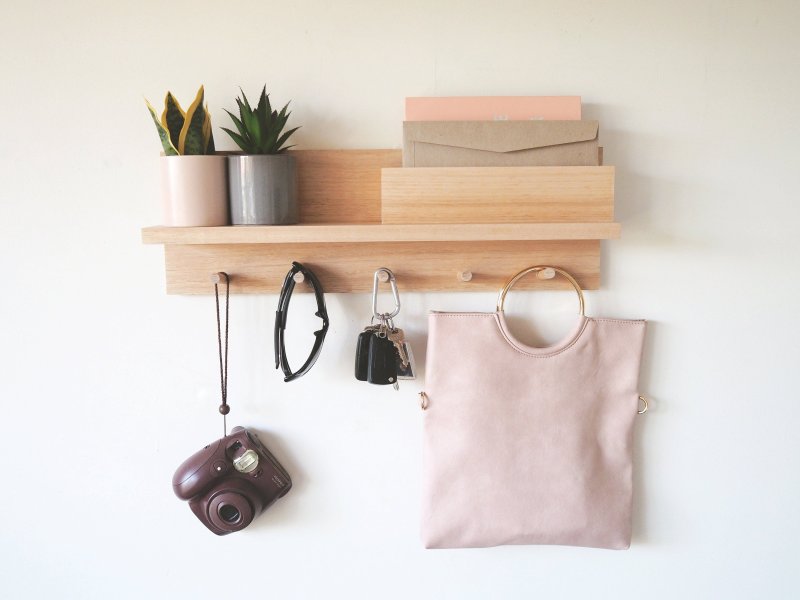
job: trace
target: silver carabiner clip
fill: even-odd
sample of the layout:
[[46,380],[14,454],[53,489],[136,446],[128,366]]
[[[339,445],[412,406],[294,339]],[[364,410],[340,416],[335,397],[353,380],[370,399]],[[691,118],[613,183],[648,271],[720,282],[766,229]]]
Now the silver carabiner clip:
[[[372,305],[373,317],[377,319],[390,319],[398,315],[401,307],[397,285],[395,277],[392,271],[384,266],[374,272]],[[379,313],[377,305],[378,299],[378,295],[379,277],[381,273],[385,273],[388,277],[395,305],[395,309],[390,313]]]

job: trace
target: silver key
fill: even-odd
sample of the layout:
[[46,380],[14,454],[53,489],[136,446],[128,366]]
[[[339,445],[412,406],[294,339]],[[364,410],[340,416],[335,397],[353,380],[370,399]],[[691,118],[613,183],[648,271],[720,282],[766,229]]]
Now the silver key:
[[393,342],[394,345],[397,350],[399,358],[404,368],[408,366],[409,362],[409,358],[406,351],[404,334],[402,329],[396,328],[398,329],[391,330],[387,335],[388,339]]
[[408,364],[404,365],[398,365],[398,379],[416,379],[416,372],[415,363],[412,350],[410,345],[406,340],[402,344],[404,351],[408,359]]

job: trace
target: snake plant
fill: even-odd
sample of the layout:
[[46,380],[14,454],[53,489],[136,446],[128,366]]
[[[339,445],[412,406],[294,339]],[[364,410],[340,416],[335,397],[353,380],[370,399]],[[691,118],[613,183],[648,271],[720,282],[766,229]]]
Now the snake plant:
[[164,154],[168,156],[183,155],[199,155],[214,154],[215,148],[208,109],[204,104],[204,87],[201,85],[193,102],[187,112],[183,110],[171,92],[166,93],[164,108],[160,121],[153,106],[146,100],[148,109],[155,124],[164,150]]
[[289,102],[279,111],[273,110],[264,86],[257,105],[253,110],[242,89],[242,99],[237,97],[236,101],[239,109],[239,117],[226,110],[236,126],[237,132],[227,128],[222,128],[246,154],[278,154],[293,146],[283,146],[288,139],[299,127],[283,132],[291,112],[287,112]]

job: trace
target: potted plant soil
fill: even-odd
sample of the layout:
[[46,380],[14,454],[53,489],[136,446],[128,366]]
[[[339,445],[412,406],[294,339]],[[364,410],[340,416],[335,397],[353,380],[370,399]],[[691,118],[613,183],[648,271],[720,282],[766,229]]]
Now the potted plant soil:
[[294,224],[298,222],[296,158],[284,152],[292,146],[285,146],[288,139],[298,128],[283,131],[290,115],[287,104],[279,111],[273,110],[265,86],[254,110],[242,90],[242,98],[236,99],[239,111],[238,117],[226,109],[238,131],[222,128],[242,150],[244,154],[228,156],[228,180],[232,225],[279,225]]
[[215,226],[228,225],[227,181],[226,161],[224,156],[216,154],[208,109],[204,104],[204,89],[201,85],[194,101],[186,112],[170,92],[166,95],[163,112],[160,121],[151,103],[146,102],[162,143],[161,171],[164,226]]

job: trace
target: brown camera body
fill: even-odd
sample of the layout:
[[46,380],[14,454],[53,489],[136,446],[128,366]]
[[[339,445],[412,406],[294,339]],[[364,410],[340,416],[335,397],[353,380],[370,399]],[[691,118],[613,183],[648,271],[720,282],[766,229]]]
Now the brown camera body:
[[189,501],[190,508],[203,524],[217,535],[225,535],[245,528],[260,514],[291,489],[292,484],[289,474],[253,433],[242,427],[235,427],[229,435],[206,446],[186,460],[175,472],[172,482],[174,491],[178,498]]

